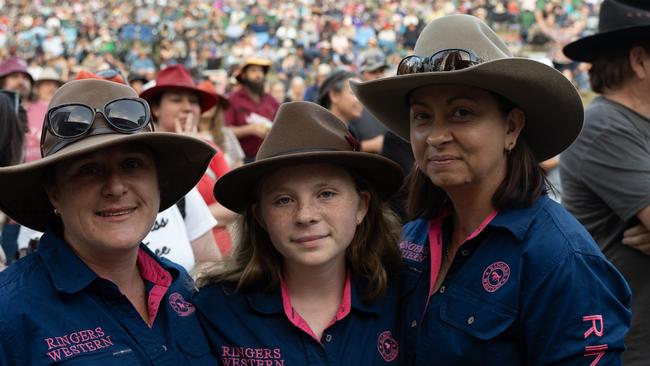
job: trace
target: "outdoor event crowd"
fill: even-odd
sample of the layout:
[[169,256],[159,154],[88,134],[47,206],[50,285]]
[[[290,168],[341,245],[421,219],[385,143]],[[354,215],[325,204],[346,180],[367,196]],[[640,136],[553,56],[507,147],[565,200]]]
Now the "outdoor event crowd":
[[173,0],[37,2],[0,1],[0,365],[94,364],[211,365],[391,364],[396,365],[648,365],[650,320],[644,312],[650,302],[650,194],[650,8],[641,0],[230,1]]

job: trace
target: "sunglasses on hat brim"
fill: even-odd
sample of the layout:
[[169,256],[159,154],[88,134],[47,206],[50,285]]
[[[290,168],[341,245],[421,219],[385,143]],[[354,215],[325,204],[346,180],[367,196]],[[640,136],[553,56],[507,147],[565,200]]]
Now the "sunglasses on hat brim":
[[397,75],[402,75],[426,72],[435,72],[454,71],[463,69],[477,65],[484,61],[471,51],[462,49],[445,49],[437,51],[430,56],[424,57],[413,55],[408,56],[401,60],[397,70]]

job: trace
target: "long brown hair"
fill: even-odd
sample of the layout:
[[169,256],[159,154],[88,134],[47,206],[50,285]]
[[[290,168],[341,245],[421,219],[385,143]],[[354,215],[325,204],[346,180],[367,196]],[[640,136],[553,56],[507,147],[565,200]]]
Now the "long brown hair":
[[[358,226],[352,241],[346,250],[346,261],[347,267],[352,275],[365,279],[367,286],[364,290],[365,300],[372,300],[382,295],[391,281],[397,274],[400,263],[400,253],[397,245],[400,233],[400,225],[396,216],[363,179],[352,172],[348,171],[354,179],[358,191],[369,191],[371,196],[367,213],[362,223]],[[198,288],[216,283],[223,283],[232,286],[237,292],[262,287],[266,290],[270,290],[278,286],[281,278],[282,256],[274,247],[267,232],[263,229],[253,214],[252,204],[243,214],[236,225],[236,243],[231,257],[201,275],[196,281]]]
[[[506,175],[492,196],[492,205],[498,210],[509,208],[527,207],[533,204],[539,197],[545,193],[550,186],[544,171],[535,158],[524,137],[520,135],[517,144],[506,156]],[[443,189],[434,185],[431,181],[419,168],[415,167],[407,177],[405,183],[408,193],[406,203],[407,217],[409,221],[419,218],[425,218],[429,219],[438,216],[449,203],[449,197]],[[503,116],[507,116],[516,105],[500,95],[490,92],[496,99]]]

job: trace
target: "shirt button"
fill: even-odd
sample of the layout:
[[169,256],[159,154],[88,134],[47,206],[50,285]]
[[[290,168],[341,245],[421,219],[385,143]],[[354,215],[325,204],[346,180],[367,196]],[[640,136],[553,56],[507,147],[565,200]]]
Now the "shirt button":
[[444,294],[446,290],[446,285],[445,287],[444,285],[440,287],[439,292],[439,293]]
[[414,319],[411,323],[411,327],[414,328],[417,326],[417,321],[415,320]]
[[461,251],[461,255],[465,257],[467,257],[470,253],[471,252],[467,249],[465,249]]
[[474,316],[470,316],[467,320],[467,324],[471,325],[472,324],[473,324],[475,320]]
[[332,335],[331,334],[327,334],[325,338],[325,340],[327,343],[331,342],[332,338]]
[[166,352],[167,351],[167,347],[164,345],[162,345],[163,352],[164,350]]

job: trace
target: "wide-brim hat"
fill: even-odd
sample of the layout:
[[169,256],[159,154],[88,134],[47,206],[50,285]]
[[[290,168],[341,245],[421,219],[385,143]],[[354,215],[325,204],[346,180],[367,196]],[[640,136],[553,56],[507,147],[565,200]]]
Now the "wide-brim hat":
[[198,88],[215,96],[218,100],[217,105],[225,109],[229,108],[229,103],[228,99],[224,96],[218,93],[216,88],[213,82],[209,80],[202,80],[197,86]]
[[59,87],[64,84],[64,83],[60,75],[55,69],[51,67],[46,67],[48,68],[44,68],[38,76],[34,83],[35,87],[36,86],[43,82],[50,81],[58,84]]
[[146,100],[151,104],[159,100],[158,99],[163,92],[173,90],[180,90],[195,93],[199,96],[201,112],[204,112],[212,108],[217,102],[217,98],[213,95],[202,90],[197,87],[193,79],[185,67],[181,65],[173,65],[161,70],[158,74],[155,80],[155,86],[144,90],[139,96]]
[[414,54],[423,58],[445,49],[462,49],[472,52],[483,61],[479,64],[455,71],[424,72],[394,76],[365,82],[351,82],[351,88],[370,113],[391,130],[404,139],[409,141],[409,111],[408,98],[411,92],[420,87],[437,84],[452,84],[480,88],[503,96],[525,112],[526,122],[522,135],[539,162],[557,155],[571,144],[581,131],[584,113],[581,99],[573,84],[559,72],[543,63],[523,58],[514,57],[504,42],[483,22],[475,17],[467,15],[451,15],[436,19],[425,27],[415,45]]
[[[21,224],[36,230],[44,231],[55,216],[44,186],[44,178],[49,169],[60,163],[65,162],[102,149],[119,145],[132,144],[149,147],[155,156],[160,190],[160,211],[172,206],[192,188],[201,178],[215,151],[211,146],[195,138],[172,133],[154,132],[151,121],[144,129],[134,133],[119,133],[110,127],[98,113],[88,134],[82,138],[68,142],[50,133],[45,124],[42,132],[44,136],[42,146],[43,158],[32,162],[8,167],[0,168],[0,185],[4,191],[0,195],[0,210]],[[87,79],[68,82],[58,89],[51,101],[48,109],[67,103],[79,103],[100,109],[106,102],[120,98],[137,97],[136,92],[128,86],[104,80]]]
[[13,73],[21,73],[26,75],[30,80],[33,85],[34,81],[32,76],[29,72],[27,63],[25,60],[15,57],[9,57],[0,63],[0,78],[1,78]]
[[358,143],[350,133],[346,125],[326,109],[312,102],[289,102],[281,105],[274,121],[273,126],[261,146],[254,162],[237,168],[222,176],[215,184],[214,195],[221,204],[234,211],[242,213],[254,202],[256,187],[264,176],[282,167],[300,164],[330,163],[345,167],[365,179],[382,199],[388,199],[400,186],[404,177],[400,167],[392,161],[380,155],[360,152]]
[[241,81],[241,75],[243,74],[247,67],[254,65],[259,66],[263,68],[265,74],[267,73],[272,65],[272,61],[264,58],[256,57],[249,57],[241,64],[239,69],[235,71],[234,76],[236,80]]
[[644,10],[618,1],[610,0],[604,0],[600,7],[598,32],[592,35],[577,40],[566,45],[563,49],[564,54],[569,58],[577,61],[588,62],[592,62],[598,57],[607,53],[613,47],[615,47],[629,40],[641,39],[650,40],[650,12],[647,4]]

